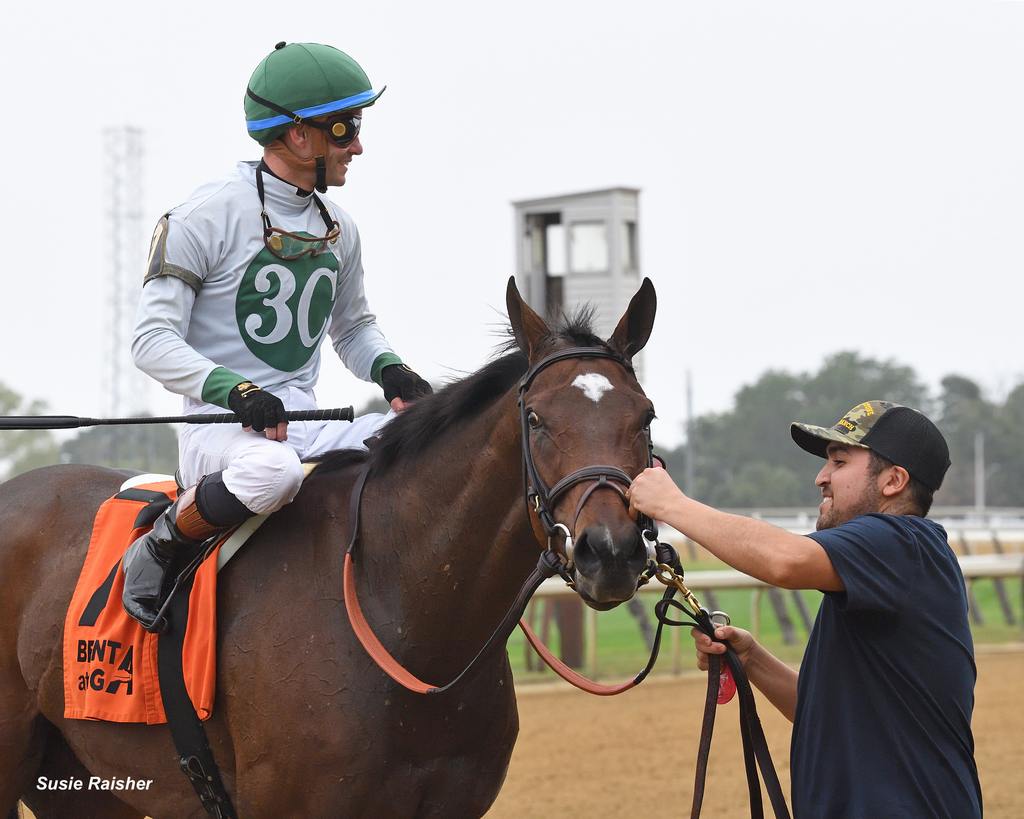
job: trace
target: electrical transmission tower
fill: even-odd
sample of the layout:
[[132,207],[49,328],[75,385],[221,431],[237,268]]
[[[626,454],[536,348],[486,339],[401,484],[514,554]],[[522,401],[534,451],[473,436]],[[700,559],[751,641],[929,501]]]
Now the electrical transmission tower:
[[142,222],[142,174],[143,136],[141,128],[130,126],[106,127],[103,132],[106,228],[106,311],[107,336],[105,389],[106,411],[113,416],[141,414],[148,410],[148,380],[134,365],[129,351],[146,260],[146,242],[148,234]]

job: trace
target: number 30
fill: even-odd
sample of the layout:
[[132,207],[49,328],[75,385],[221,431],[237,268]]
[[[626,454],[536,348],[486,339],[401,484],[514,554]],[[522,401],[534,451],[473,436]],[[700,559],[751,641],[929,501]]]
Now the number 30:
[[272,328],[264,334],[257,333],[263,326],[263,317],[254,313],[246,317],[244,324],[246,331],[251,338],[260,343],[270,345],[280,342],[288,335],[294,322],[297,326],[300,339],[305,348],[313,347],[322,333],[327,320],[312,334],[309,325],[309,313],[315,289],[321,279],[327,279],[330,285],[330,301],[334,298],[336,286],[333,272],[326,268],[318,268],[309,276],[300,295],[295,318],[286,302],[295,294],[296,282],[293,273],[282,265],[271,264],[264,267],[256,274],[254,285],[258,292],[267,293],[271,287],[270,274],[275,274],[281,286],[273,297],[263,299],[263,304],[274,310],[274,322]]

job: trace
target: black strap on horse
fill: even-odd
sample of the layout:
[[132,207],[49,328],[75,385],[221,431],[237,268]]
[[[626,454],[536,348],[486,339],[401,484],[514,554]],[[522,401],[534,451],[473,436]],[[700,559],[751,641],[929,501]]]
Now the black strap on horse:
[[[675,565],[663,563],[659,570],[659,581],[676,584],[682,590],[686,605],[674,600],[661,600],[654,606],[659,626],[694,626],[715,641],[726,645],[725,660],[736,684],[740,707],[739,719],[751,815],[752,819],[763,819],[764,813],[758,771],[763,779],[776,819],[789,819],[790,815],[757,711],[752,689],[744,668],[738,656],[728,643],[715,637],[715,625],[708,611],[696,604],[696,600],[682,582],[682,570],[677,557]],[[722,655],[708,655],[708,683],[696,764],[691,819],[698,819],[702,806],[707,768],[718,702]],[[670,607],[682,612],[686,620],[669,619],[668,612]],[[667,580],[665,576],[669,567],[678,575],[678,580]]]
[[[571,487],[586,481],[592,482],[577,505],[576,516],[591,493],[601,488],[614,489],[628,506],[624,492],[615,483],[628,487],[632,479],[618,467],[600,465],[582,468],[561,479],[549,490],[536,469],[529,444],[529,411],[525,399],[525,394],[536,375],[551,364],[568,359],[601,358],[614,360],[632,373],[631,364],[611,350],[603,347],[572,347],[550,354],[527,371],[519,385],[519,405],[521,420],[525,498],[528,509],[536,511],[548,537],[548,548],[540,554],[537,565],[484,645],[455,677],[442,686],[422,681],[401,665],[382,644],[363,615],[358,599],[354,578],[362,492],[371,468],[370,463],[365,464],[356,478],[350,499],[349,520],[350,531],[345,559],[343,583],[346,609],[356,637],[381,670],[406,689],[421,694],[441,694],[458,683],[493,646],[507,640],[533,594],[544,580],[557,574],[570,586],[574,585],[571,575],[571,535],[567,526],[555,522],[550,510],[558,498]],[[578,682],[566,677],[571,682],[593,693],[618,693],[637,684],[646,677],[656,661],[660,640],[660,628],[647,665],[631,682],[614,688],[604,687],[576,675]],[[641,522],[646,537],[657,537],[654,522],[644,518]],[[554,541],[560,530],[565,534],[561,552],[556,550]],[[654,575],[654,561],[639,581],[644,584]],[[648,463],[652,462],[652,447],[648,432]],[[536,648],[533,635],[524,627],[527,637]],[[671,598],[675,590],[668,589],[665,598]]]
[[[607,347],[571,347],[552,353],[533,365],[521,379],[518,389],[518,405],[520,413],[525,505],[536,513],[547,535],[549,549],[553,547],[554,538],[560,531],[566,538],[565,560],[568,566],[572,565],[571,542],[569,532],[573,530],[586,500],[598,489],[615,490],[628,508],[624,491],[616,483],[628,488],[633,479],[618,467],[606,465],[594,465],[581,468],[562,478],[549,488],[540,475],[533,458],[530,443],[530,410],[525,396],[535,377],[551,365],[566,360],[596,358],[612,360],[632,374],[634,370],[630,362]],[[556,522],[553,510],[560,497],[571,488],[583,482],[592,482],[577,504],[571,527]],[[638,517],[638,526],[649,543],[657,540],[657,530],[655,522],[643,514]],[[646,430],[648,466],[653,465],[653,446],[649,426]]]
[[169,604],[166,630],[160,634],[157,647],[158,659],[157,664],[161,695],[169,729],[179,758],[179,766],[189,780],[207,813],[215,819],[237,819],[237,814],[222,781],[202,723],[188,694],[184,679],[182,654],[188,618],[189,600],[196,570],[209,552],[205,549],[186,568],[179,579],[180,593],[173,595]]

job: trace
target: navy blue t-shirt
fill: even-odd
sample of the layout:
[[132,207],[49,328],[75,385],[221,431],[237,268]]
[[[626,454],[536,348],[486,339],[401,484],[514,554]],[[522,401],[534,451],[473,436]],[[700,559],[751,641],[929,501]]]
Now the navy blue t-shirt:
[[825,549],[846,591],[825,593],[801,666],[791,751],[792,800],[795,816],[864,819],[907,817],[948,817],[962,819],[981,816],[981,794],[975,761],[971,723],[976,675],[963,576],[941,525],[921,517],[870,514],[810,535]]

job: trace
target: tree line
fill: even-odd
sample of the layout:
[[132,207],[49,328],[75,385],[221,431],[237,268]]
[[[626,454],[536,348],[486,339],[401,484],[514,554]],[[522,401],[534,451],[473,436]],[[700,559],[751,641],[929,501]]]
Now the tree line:
[[949,444],[952,465],[934,502],[938,505],[966,506],[975,504],[975,450],[977,435],[982,435],[985,461],[985,501],[987,506],[1024,506],[1024,379],[1000,401],[986,397],[977,383],[964,375],[950,374],[941,380],[937,393],[932,393],[912,368],[890,360],[881,361],[852,352],[841,352],[828,356],[815,372],[766,371],[754,383],[741,386],[729,411],[699,415],[691,423],[692,448],[686,444],[662,454],[671,473],[682,483],[687,472],[687,457],[692,457],[693,486],[683,488],[696,498],[715,506],[744,508],[816,505],[821,495],[812,482],[822,462],[797,447],[790,437],[789,424],[795,420],[829,427],[858,402],[876,399],[889,400],[921,410],[939,425]]
[[[889,360],[881,361],[852,352],[841,352],[828,356],[814,373],[771,369],[736,392],[731,410],[698,416],[691,424],[691,444],[661,453],[675,478],[683,485],[688,458],[692,458],[693,486],[683,486],[692,496],[716,506],[742,508],[816,505],[821,495],[812,482],[821,462],[793,445],[788,431],[793,419],[828,426],[861,400],[886,399],[922,410],[938,424],[950,446],[952,466],[934,502],[939,505],[967,506],[975,503],[975,449],[978,436],[982,436],[985,459],[985,499],[987,506],[1024,506],[1024,379],[1000,401],[987,397],[977,383],[962,374],[947,374],[934,395],[911,367]],[[176,432],[168,426],[93,427],[61,442],[49,431],[0,432],[0,476],[9,477],[35,467],[55,463],[89,463],[133,470],[173,473],[177,460]],[[36,415],[46,413],[45,403],[23,399],[0,383],[0,415]],[[382,399],[360,411],[386,411]]]

